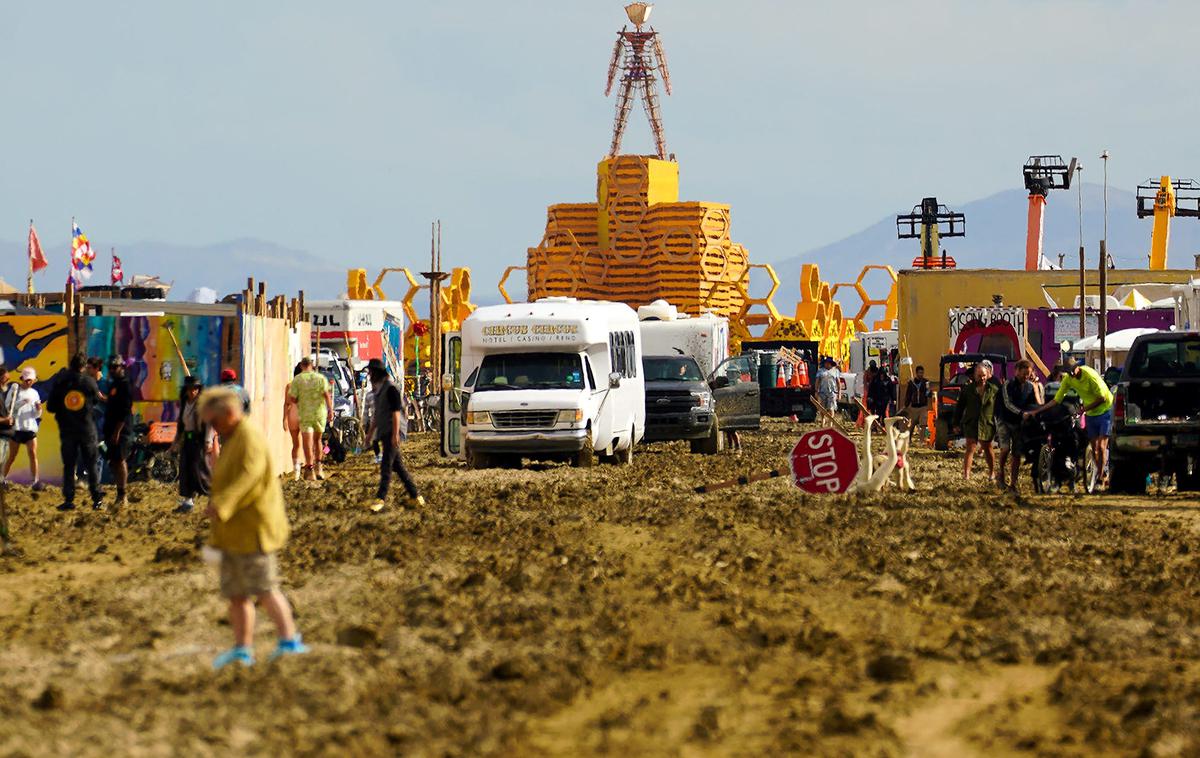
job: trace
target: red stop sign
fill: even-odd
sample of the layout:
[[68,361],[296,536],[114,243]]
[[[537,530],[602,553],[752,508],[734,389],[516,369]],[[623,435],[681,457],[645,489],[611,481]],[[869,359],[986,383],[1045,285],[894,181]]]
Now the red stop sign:
[[836,429],[827,428],[804,433],[793,449],[790,459],[793,483],[802,490],[813,494],[845,493],[859,473],[858,453],[852,440]]

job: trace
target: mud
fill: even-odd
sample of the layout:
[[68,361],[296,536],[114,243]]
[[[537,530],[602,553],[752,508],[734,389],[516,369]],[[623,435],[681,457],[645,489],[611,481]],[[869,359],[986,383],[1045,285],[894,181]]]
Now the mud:
[[780,466],[797,431],[775,424],[746,439],[743,456],[692,457],[681,444],[639,448],[633,465],[471,472],[434,455],[434,439],[415,439],[407,455],[430,503],[421,511],[397,505],[379,516],[365,509],[373,475],[368,458],[353,459],[320,489],[286,485],[294,537],[280,559],[286,587],[313,655],[265,664],[275,640],[260,614],[257,667],[212,673],[209,662],[230,640],[214,575],[198,558],[206,531],[202,516],[174,516],[170,490],[152,487],[122,513],[58,515],[54,492],[10,494],[11,526],[22,555],[0,558],[0,755],[404,754],[409,755],[1193,755],[1200,751],[1200,651],[1197,508],[1191,498],[1010,497],[957,481],[959,456],[921,451],[914,462],[920,493],[841,500],[802,496],[782,479],[700,496],[693,485]]

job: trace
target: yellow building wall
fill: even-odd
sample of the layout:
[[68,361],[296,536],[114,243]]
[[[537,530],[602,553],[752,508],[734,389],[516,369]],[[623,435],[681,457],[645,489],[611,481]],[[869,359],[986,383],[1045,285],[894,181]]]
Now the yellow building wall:
[[[899,273],[898,290],[898,322],[903,355],[905,347],[916,365],[925,365],[928,374],[934,374],[940,358],[949,348],[948,312],[951,307],[991,306],[994,295],[1002,295],[1004,304],[1032,308],[1049,307],[1048,296],[1059,307],[1072,308],[1079,290],[1079,271],[1037,271],[977,269],[946,270],[904,270]],[[1159,270],[1116,269],[1108,271],[1107,282],[1109,292],[1122,285],[1157,282],[1168,283],[1184,283],[1198,274],[1196,270]],[[1089,296],[1097,294],[1098,271],[1088,271],[1086,281]]]

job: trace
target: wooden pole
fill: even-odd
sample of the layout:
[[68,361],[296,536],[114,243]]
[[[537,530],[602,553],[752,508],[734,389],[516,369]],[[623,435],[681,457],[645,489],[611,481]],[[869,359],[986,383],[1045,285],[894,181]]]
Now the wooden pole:
[[1079,335],[1080,339],[1086,337],[1086,316],[1087,312],[1086,299],[1086,272],[1085,249],[1081,244],[1079,251]]
[[[440,284],[437,278],[437,273],[441,271],[438,265],[438,246],[440,242],[440,221],[431,224],[431,266],[430,271],[434,273],[430,281],[430,363],[434,374],[440,376]],[[418,380],[421,374],[422,367],[419,354],[415,354],[416,368],[415,375]]]
[[[27,286],[27,293],[32,295],[34,292],[33,276],[34,272],[31,251],[27,250],[28,267]],[[33,221],[31,218],[30,223],[30,236],[32,236],[33,230]]]
[[169,322],[165,327],[171,339],[185,376],[190,377],[191,373],[172,326]]
[[768,471],[740,476],[736,478],[715,483],[698,486],[694,490],[697,494],[702,494],[720,490],[785,476],[789,473],[781,468]]

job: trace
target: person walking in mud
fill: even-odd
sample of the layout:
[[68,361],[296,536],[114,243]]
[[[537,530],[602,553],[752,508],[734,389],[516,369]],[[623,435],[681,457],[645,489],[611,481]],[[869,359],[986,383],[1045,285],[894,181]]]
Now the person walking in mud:
[[1108,440],[1111,433],[1114,396],[1101,375],[1095,370],[1083,364],[1076,364],[1070,367],[1052,399],[1029,413],[1029,415],[1038,415],[1060,403],[1072,392],[1078,395],[1082,404],[1081,412],[1085,417],[1085,426],[1094,461],[1103,478],[1102,487],[1108,487]]
[[[27,449],[32,480],[32,491],[41,492],[45,486],[40,482],[37,438],[43,411],[41,396],[34,387],[37,380],[36,370],[31,367],[26,367],[21,371],[19,381],[11,386],[5,394],[6,408],[11,406],[12,431],[7,458],[4,464],[3,475],[0,480],[7,481],[22,446]],[[8,402],[8,395],[12,395],[12,402]]]
[[133,399],[132,387],[127,377],[125,361],[119,356],[113,356],[109,361],[109,378],[102,426],[106,457],[117,489],[116,508],[127,506],[128,461],[132,444],[132,421]]
[[889,412],[895,396],[894,385],[887,366],[882,366],[874,373],[867,391],[868,395],[868,406],[873,414],[882,419],[890,416]]
[[840,384],[841,378],[835,362],[832,358],[826,357],[822,362],[822,369],[816,373],[816,387],[819,404],[832,414],[837,414],[840,394]]
[[333,407],[332,390],[328,379],[318,371],[312,359],[307,356],[300,361],[301,372],[293,378],[287,394],[297,403],[302,439],[306,462],[304,478],[309,481],[325,480],[322,468],[323,436],[327,424],[331,424],[333,419]]
[[392,473],[398,474],[410,499],[418,506],[425,506],[425,500],[418,490],[415,483],[403,463],[400,452],[400,443],[407,439],[407,420],[404,413],[402,392],[391,382],[386,366],[380,359],[372,359],[368,364],[368,376],[373,388],[374,404],[370,433],[371,439],[379,441],[383,450],[380,465],[380,479],[375,502],[370,509],[378,513],[386,507]]
[[[10,373],[6,365],[0,363],[0,447],[1,457],[6,458],[9,447],[13,445],[14,430],[13,414],[16,399],[15,395],[19,388],[18,384],[10,381]],[[0,485],[5,484],[7,481],[0,481]]]
[[[1022,441],[1021,428],[1025,412],[1038,408],[1039,402],[1035,384],[1031,381],[1033,366],[1031,361],[1023,359],[1015,363],[1015,375],[1004,387],[999,397],[1001,402],[996,405],[996,444],[999,449],[997,480],[1000,488],[1016,493],[1019,489],[1018,483],[1021,464],[1021,453]],[[1011,473],[1007,472],[1006,463],[1011,459]]]
[[927,419],[930,409],[931,393],[924,366],[915,366],[914,374],[906,386],[904,406],[902,413],[909,420],[914,440],[927,432]]
[[976,365],[973,371],[973,383],[962,389],[955,409],[953,426],[962,431],[966,441],[963,475],[964,481],[970,480],[976,449],[982,450],[988,467],[990,480],[995,480],[995,463],[992,442],[995,436],[995,406],[999,390],[989,379],[989,373],[983,365]]
[[[99,389],[101,402],[97,402],[93,408],[93,421],[97,430],[103,430],[106,407],[106,402],[110,381],[104,377],[104,369],[105,363],[103,359],[95,356],[87,357],[87,359],[83,373],[91,378],[96,382]],[[101,482],[104,478],[105,444],[103,437],[101,437],[99,453],[97,457],[97,475]],[[86,482],[86,474],[81,460],[77,467],[76,476],[78,482]]]
[[281,486],[271,467],[271,455],[264,436],[245,420],[241,396],[226,388],[214,388],[204,392],[199,401],[199,419],[226,440],[212,476],[212,493],[206,512],[211,521],[210,546],[220,552],[220,592],[229,601],[229,617],[234,637],[234,647],[214,658],[214,670],[235,663],[250,667],[254,662],[253,639],[255,623],[255,602],[262,605],[276,627],[278,643],[270,659],[309,652],[296,628],[290,604],[280,590],[276,554],[285,545],[289,532]]
[[179,461],[179,492],[180,502],[174,513],[187,514],[194,510],[196,497],[210,495],[210,454],[213,448],[214,435],[201,416],[199,409],[199,399],[202,387],[196,376],[186,376],[181,391],[179,405],[179,419],[175,441],[173,446]]
[[61,451],[64,472],[62,489],[64,501],[57,509],[64,512],[75,510],[76,483],[73,474],[79,461],[83,463],[94,510],[103,510],[103,494],[100,488],[97,465],[98,451],[98,433],[94,422],[93,409],[96,403],[101,400],[99,389],[94,379],[84,374],[86,358],[82,353],[76,353],[69,361],[68,368],[58,379],[50,393],[46,407],[55,417],[59,427]]
[[[294,478],[297,482],[301,479],[303,468],[301,461],[302,448],[299,409],[297,401],[291,396],[291,381],[284,390],[283,425],[290,437],[292,445],[291,450],[291,458]],[[301,374],[302,368],[298,362],[294,368],[293,379]]]

